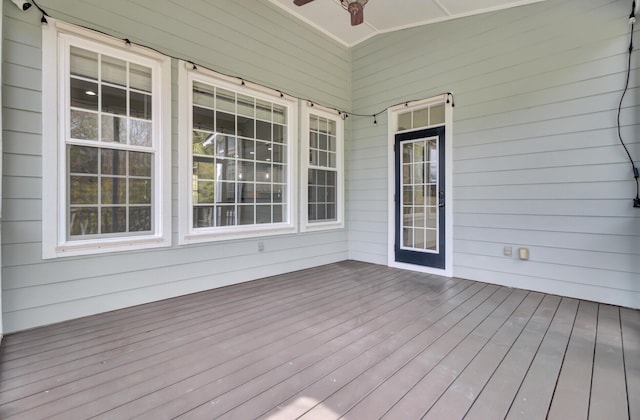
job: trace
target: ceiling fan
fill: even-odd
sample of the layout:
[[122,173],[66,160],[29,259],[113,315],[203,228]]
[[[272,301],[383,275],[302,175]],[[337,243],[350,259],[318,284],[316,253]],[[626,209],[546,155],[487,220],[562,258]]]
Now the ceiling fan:
[[[355,26],[363,23],[364,17],[363,11],[364,9],[364,5],[367,4],[368,0],[339,0],[343,8],[349,12],[351,17],[351,25]],[[302,6],[314,0],[294,0],[293,3],[297,6]]]

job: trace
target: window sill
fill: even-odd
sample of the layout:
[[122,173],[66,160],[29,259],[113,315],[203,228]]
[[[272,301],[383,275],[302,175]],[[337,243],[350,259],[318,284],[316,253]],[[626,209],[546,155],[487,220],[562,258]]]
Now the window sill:
[[80,256],[109,253],[127,251],[131,251],[167,247],[171,245],[169,238],[153,236],[142,237],[116,238],[109,240],[68,242],[57,246],[54,248],[43,249],[43,259],[50,259],[75,256]]
[[278,235],[296,233],[296,227],[286,224],[281,226],[275,227],[270,225],[263,227],[250,226],[251,228],[244,229],[235,227],[231,228],[205,229],[201,231],[191,231],[190,233],[180,236],[179,244],[184,245],[211,242],[217,242],[231,240],[257,238],[261,237]]
[[335,230],[344,228],[344,222],[340,221],[332,221],[328,222],[324,222],[308,223],[302,227],[302,232],[311,232],[327,230]]

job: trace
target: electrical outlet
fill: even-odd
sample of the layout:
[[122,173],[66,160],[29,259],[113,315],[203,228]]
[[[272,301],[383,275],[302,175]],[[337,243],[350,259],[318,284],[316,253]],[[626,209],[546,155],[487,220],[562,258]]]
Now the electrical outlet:
[[512,256],[512,247],[510,246],[504,246],[503,252],[504,256]]
[[519,259],[524,260],[529,260],[529,248],[520,247],[518,250]]
[[258,242],[258,252],[263,252],[264,250],[264,243],[262,242]]

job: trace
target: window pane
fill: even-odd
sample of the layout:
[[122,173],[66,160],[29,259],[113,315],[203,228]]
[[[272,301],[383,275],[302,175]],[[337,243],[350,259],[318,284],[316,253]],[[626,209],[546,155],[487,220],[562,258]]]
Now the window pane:
[[255,224],[254,217],[254,205],[245,205],[243,206],[238,206],[239,218],[239,225]]
[[152,99],[151,95],[134,92],[130,92],[130,116],[133,117],[142,119],[151,120],[152,118]]
[[254,99],[251,97],[239,94],[237,96],[237,114],[251,117],[255,117],[255,112]]
[[413,247],[413,229],[409,228],[404,228],[403,231],[403,246],[406,247]]
[[271,223],[272,221],[272,210],[270,205],[257,205],[256,208],[256,223],[258,224]]
[[215,207],[203,207],[197,206],[199,207],[194,207],[193,214],[193,220],[194,228],[203,227],[209,227],[214,226],[214,221]]
[[97,111],[98,109],[98,87],[97,83],[90,82],[73,78],[70,78],[70,105],[74,107]]
[[[250,162],[238,161],[238,180],[247,181],[254,181],[254,163]],[[234,180],[230,176],[229,180]]]
[[126,214],[126,207],[114,207],[112,208],[102,208],[101,215],[101,233],[107,233],[126,232],[127,223]]
[[121,143],[126,144],[127,140],[127,122],[125,117],[116,117],[108,115],[102,115],[102,125],[101,134],[103,142],[108,142]]
[[71,46],[70,51],[70,73],[73,75],[84,77],[96,80],[98,79],[98,53]]
[[102,85],[102,111],[104,112],[121,115],[127,115],[127,109],[126,90],[114,87]]
[[237,135],[252,138],[254,137],[254,126],[255,120],[245,117],[238,116],[237,119],[238,122],[237,127]]
[[[235,174],[236,176],[236,161],[229,159],[219,159],[216,161],[217,165],[216,172],[221,180],[232,181],[236,180]],[[253,174],[251,171],[251,174],[247,174],[253,179]],[[239,176],[239,179],[242,179],[242,176]]]
[[129,204],[151,204],[151,181],[147,179],[129,179]]
[[151,231],[151,206],[145,206],[143,207],[133,207],[129,208],[129,231],[132,232]]
[[134,152],[129,152],[129,175],[132,176],[151,177],[152,173],[152,153]]
[[337,188],[337,179],[336,172],[332,171],[326,171],[326,185],[336,186]]
[[215,188],[214,190],[215,183],[211,181],[198,181],[197,184],[197,190],[194,195],[194,203],[214,203],[214,194]]
[[427,229],[426,232],[426,244],[425,248],[431,250],[436,250],[437,246],[437,231],[435,230]]
[[101,198],[102,204],[126,204],[126,179],[121,178],[101,177]]
[[273,165],[272,170],[272,181],[275,183],[284,183],[286,182],[285,175],[285,167],[282,165]]
[[102,72],[101,77],[102,81],[110,83],[117,84],[122,86],[126,86],[126,82],[127,78],[126,73],[126,62],[109,56],[102,55]]
[[328,166],[332,168],[336,168],[337,166],[336,158],[336,154],[334,153],[329,153],[328,156]]
[[398,131],[401,131],[409,129],[412,127],[411,122],[411,117],[412,113],[410,112],[404,112],[406,113],[399,114],[398,117]]
[[273,141],[278,143],[282,143],[286,142],[286,131],[284,126],[276,124],[273,124]]
[[192,134],[193,149],[192,151],[193,155],[206,155],[213,156],[214,154],[215,146],[217,135],[212,133],[197,131],[194,130]]
[[323,202],[322,204],[318,204],[316,207],[317,215],[317,219],[320,220],[325,220],[326,218],[326,206]]
[[273,208],[273,223],[280,223],[284,221],[285,220],[285,216],[286,206],[282,205],[274,205]]
[[86,112],[78,111],[72,109],[70,112],[70,137],[75,139],[94,140],[98,141],[98,114]]
[[336,220],[336,208],[335,204],[327,204],[326,209],[326,219],[329,220]]
[[81,146],[69,146],[69,169],[71,174],[98,174],[98,148]]
[[130,144],[139,146],[152,147],[152,123],[149,121],[145,121],[130,119]]
[[234,115],[218,111],[216,113],[216,131],[225,134],[229,134],[234,135],[236,134],[235,117]]
[[70,204],[98,204],[98,177],[80,176],[70,176],[70,183],[69,188]]
[[152,72],[151,68],[133,63],[130,63],[130,71],[129,75],[130,79],[130,86],[131,88],[147,92],[151,92],[152,88]]
[[256,167],[255,165],[256,171],[255,180],[258,182],[272,182],[271,166],[270,164],[260,163],[256,163]]
[[426,109],[422,109],[414,111],[413,116],[413,128],[424,127],[428,126],[429,124],[428,118],[429,114],[429,108],[424,108]]
[[194,105],[201,105],[212,109],[215,108],[215,91],[214,87],[197,82],[193,82],[193,101]]
[[445,105],[441,104],[430,109],[430,125],[444,124],[445,120]]
[[249,160],[253,160],[255,156],[255,143],[253,140],[245,139],[238,139],[239,153],[239,158]]
[[273,107],[273,122],[281,124],[287,124],[286,114],[286,107],[280,105],[274,104]]
[[216,217],[216,226],[232,226],[236,224],[235,207],[233,206],[220,206],[215,208],[217,212]]
[[216,194],[215,201],[217,203],[235,203],[235,183],[231,182],[218,182],[216,186],[218,190]]
[[215,147],[217,157],[223,157],[236,158],[236,138],[231,136],[221,135],[218,134],[215,138],[216,138],[216,142]]
[[255,202],[255,191],[253,183],[238,183],[238,203],[251,203]]
[[216,108],[219,112],[220,110],[225,111],[232,113],[235,113],[235,95],[233,92],[218,88],[216,90]]
[[285,163],[286,159],[285,147],[283,145],[273,144],[271,145],[272,149],[272,161],[278,163]]
[[281,203],[285,201],[286,201],[285,192],[286,194],[286,186],[281,184],[275,184],[273,185],[272,186],[272,201],[275,203]]
[[271,188],[271,184],[256,184],[256,202],[261,203],[271,203],[272,201]]
[[193,172],[194,176],[198,178],[198,180],[215,180],[215,168],[213,160],[200,158],[200,159],[194,161],[193,168]]
[[320,134],[318,138],[318,148],[323,151],[328,149],[328,142],[327,135],[325,134]]
[[328,153],[326,152],[319,152],[319,166],[326,167],[327,167],[329,163],[328,160]]
[[90,235],[98,233],[98,212],[97,208],[83,208],[71,207],[69,214],[69,235],[71,236]]
[[256,118],[261,119],[267,121],[272,121],[272,113],[271,109],[272,103],[260,100],[256,100]]
[[271,123],[266,122],[257,120],[256,123],[256,138],[259,139],[270,141],[271,139]]
[[272,148],[271,143],[266,143],[258,141],[256,143],[256,150],[255,159],[258,161],[271,161],[271,152]]
[[101,174],[106,175],[126,175],[126,153],[128,152],[109,149],[100,149],[101,161]]
[[215,131],[215,111],[195,106],[193,108],[193,128],[201,130]]

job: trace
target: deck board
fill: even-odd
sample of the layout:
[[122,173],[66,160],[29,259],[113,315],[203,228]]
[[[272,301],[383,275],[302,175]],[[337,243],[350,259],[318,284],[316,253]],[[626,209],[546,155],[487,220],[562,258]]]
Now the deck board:
[[473,360],[425,414],[424,419],[454,419],[463,418],[495,371],[512,347],[514,342],[522,333],[525,327],[541,303],[544,295],[537,293],[529,293],[509,319],[492,338],[488,344],[480,350]]
[[570,335],[573,326],[578,305],[577,300],[563,298],[558,309],[528,371],[508,412],[507,419],[522,419],[543,418],[547,415]]
[[450,279],[351,261],[347,261],[88,317],[5,336],[0,351],[0,418],[38,419],[43,418],[221,418],[406,418],[546,418],[596,418],[638,418],[640,410],[636,396],[640,391],[640,315],[639,311],[457,279]]
[[640,395],[640,312],[622,308],[620,312],[622,329],[623,347],[625,366],[625,372],[627,383],[627,395],[629,407],[629,417],[632,419],[640,419],[640,398],[636,397]]
[[628,406],[624,365],[622,349],[619,308],[614,306],[599,304],[595,352],[593,366],[593,372],[589,415],[590,419],[606,419],[611,420],[628,418]]

